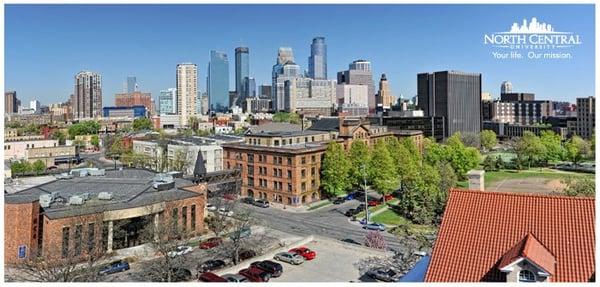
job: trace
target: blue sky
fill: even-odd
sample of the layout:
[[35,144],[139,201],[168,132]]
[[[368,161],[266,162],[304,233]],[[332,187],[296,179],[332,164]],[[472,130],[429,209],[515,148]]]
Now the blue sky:
[[[175,86],[175,68],[177,63],[190,62],[198,64],[200,90],[205,91],[207,66],[210,49],[222,50],[228,54],[230,62],[230,87],[234,90],[234,48],[242,43],[250,48],[250,72],[258,84],[270,84],[271,67],[275,63],[278,46],[291,46],[294,50],[296,62],[307,70],[311,39],[316,36],[325,36],[328,47],[328,75],[331,80],[352,61],[360,58],[372,61],[375,82],[385,72],[394,94],[410,97],[416,94],[416,73],[451,69],[483,73],[483,90],[498,96],[501,82],[510,79],[515,91],[534,92],[537,98],[574,101],[576,97],[594,95],[595,32],[594,5],[581,5],[5,5],[5,90],[16,90],[23,103],[35,98],[46,104],[67,100],[73,89],[74,75],[81,70],[90,70],[103,74],[103,106],[114,105],[114,94],[121,91],[126,75],[136,75],[142,91],[149,92],[157,99],[160,90]],[[550,24],[557,30],[578,33],[584,43],[568,50],[574,57],[568,60],[496,60],[490,53],[497,50],[483,44],[483,34],[508,30],[511,24],[532,16]]]

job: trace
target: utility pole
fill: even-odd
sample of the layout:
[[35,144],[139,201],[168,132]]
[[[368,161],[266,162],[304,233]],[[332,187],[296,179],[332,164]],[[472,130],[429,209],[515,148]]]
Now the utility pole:
[[367,224],[369,223],[369,219],[368,202],[367,192],[366,165],[364,164],[362,164],[363,178],[363,185],[365,204],[365,224]]

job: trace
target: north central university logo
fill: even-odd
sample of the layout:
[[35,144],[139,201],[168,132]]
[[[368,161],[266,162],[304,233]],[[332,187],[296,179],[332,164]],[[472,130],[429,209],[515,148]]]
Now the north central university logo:
[[[503,58],[519,59],[523,58],[517,50],[528,50],[527,58],[572,58],[571,54],[562,50],[583,44],[582,43],[580,36],[571,32],[556,31],[554,27],[550,24],[538,21],[537,17],[532,17],[530,21],[524,18],[520,24],[516,22],[512,24],[509,31],[505,32],[498,32],[484,35],[484,44],[497,48],[507,49],[514,52],[506,53],[493,52],[494,57],[502,59]],[[534,51],[542,52],[544,50],[550,53],[546,55]],[[549,51],[551,50],[557,50],[562,49],[559,53]]]

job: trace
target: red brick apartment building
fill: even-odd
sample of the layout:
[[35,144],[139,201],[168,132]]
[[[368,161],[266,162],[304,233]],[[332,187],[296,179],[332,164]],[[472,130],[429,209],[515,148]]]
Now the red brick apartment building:
[[573,197],[531,194],[458,190],[451,190],[439,233],[425,277],[426,282],[595,282],[595,199],[591,197]]
[[143,228],[149,224],[158,225],[166,220],[175,220],[176,224],[192,236],[203,232],[204,209],[206,200],[205,186],[194,184],[173,174],[156,174],[146,170],[128,169],[117,171],[107,171],[88,169],[83,169],[73,173],[71,177],[66,177],[11,194],[5,194],[4,207],[5,215],[4,222],[5,230],[4,257],[5,264],[17,264],[22,260],[36,256],[59,259],[73,256],[82,258],[93,251],[111,252],[114,250],[136,246],[145,243],[140,234]]

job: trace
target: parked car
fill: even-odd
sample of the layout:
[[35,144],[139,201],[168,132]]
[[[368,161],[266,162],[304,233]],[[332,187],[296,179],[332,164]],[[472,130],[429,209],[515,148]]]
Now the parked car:
[[250,197],[245,197],[241,199],[242,204],[243,203],[250,204],[254,204],[255,201],[254,198]]
[[348,200],[352,200],[355,199],[355,195],[354,193],[351,193],[347,194],[344,198],[344,199],[350,201]]
[[298,254],[302,256],[307,260],[311,260],[315,258],[316,258],[316,252],[308,248],[303,246],[303,247],[294,248],[289,250],[289,252]]
[[371,200],[369,201],[368,202],[368,206],[370,207],[379,205],[381,202],[377,200]]
[[383,201],[384,198],[386,202],[390,201],[394,199],[394,196],[390,194],[386,194],[388,195],[384,195],[381,199],[382,203]]
[[246,227],[235,231],[230,234],[230,238],[233,240],[249,237],[251,234],[251,229],[248,227]]
[[197,268],[199,272],[203,273],[204,272],[214,271],[222,268],[226,266],[226,264],[223,260],[217,259],[212,259],[203,262],[199,264]]
[[229,282],[235,282],[237,283],[246,282],[250,281],[245,276],[238,274],[226,274],[222,276],[221,277],[225,279]]
[[223,197],[224,199],[229,200],[236,200],[237,196],[236,194],[230,193],[226,193],[228,194],[224,194]]
[[168,256],[171,257],[181,256],[191,252],[192,251],[192,247],[188,246],[177,246],[175,250],[168,252]]
[[281,261],[291,264],[297,265],[301,264],[305,261],[304,257],[296,253],[288,252],[280,252],[275,255],[273,259]]
[[269,206],[269,201],[262,199],[258,199],[256,200],[255,200],[253,204],[256,206],[263,208],[268,208]]
[[247,249],[243,249],[245,250],[240,250],[240,252],[238,254],[239,258],[241,261],[249,259],[256,256],[257,255],[255,251]]
[[350,208],[352,209],[348,209],[345,213],[345,216],[349,217],[353,216],[358,213],[360,213],[355,210],[357,209]]
[[212,237],[203,242],[200,243],[199,246],[200,249],[210,249],[219,246],[223,242],[222,238],[218,237]]
[[206,204],[206,209],[209,211],[216,211],[217,209],[217,207],[209,203]]
[[243,269],[237,273],[245,277],[251,282],[267,282],[271,279],[271,274],[268,272],[260,268],[251,266],[249,268]]
[[342,242],[350,243],[351,244],[362,245],[362,244],[352,239],[348,238],[344,239],[341,239]]
[[192,273],[189,269],[181,268],[172,268],[171,271],[172,271],[172,275],[171,282],[179,282],[188,281],[192,279]]
[[221,277],[214,273],[210,272],[205,272],[201,274],[200,275],[198,280],[204,282],[228,282],[225,278]]
[[385,226],[381,224],[377,223],[370,223],[365,225],[364,224],[363,229],[371,230],[384,231],[385,231]]
[[106,265],[102,267],[98,273],[100,275],[105,275],[112,274],[129,270],[130,268],[129,263],[123,260],[118,260]]
[[365,210],[365,205],[364,203],[360,203],[362,204],[358,204],[360,205],[356,207],[357,212],[358,210],[358,212],[356,213],[361,212]]
[[337,199],[336,197],[334,201],[333,199],[333,204],[341,204],[345,202],[345,198],[341,197],[337,197]]
[[229,216],[229,217],[233,216],[234,212],[225,208],[222,207],[218,209],[218,213],[222,215]]
[[387,282],[394,282],[398,280],[400,276],[400,274],[389,268],[381,267],[367,271],[367,276],[368,276],[374,279]]
[[258,261],[251,263],[250,267],[256,267],[268,272],[273,278],[281,276],[281,275],[283,271],[283,266],[279,263],[268,260],[263,260],[265,261]]

